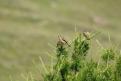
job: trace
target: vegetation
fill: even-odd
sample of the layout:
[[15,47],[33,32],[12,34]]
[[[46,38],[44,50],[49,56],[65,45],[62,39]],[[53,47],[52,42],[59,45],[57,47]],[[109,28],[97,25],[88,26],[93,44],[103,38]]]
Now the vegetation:
[[86,32],[82,34],[78,34],[76,38],[68,45],[68,42],[62,37],[60,37],[58,42],[57,45],[57,61],[55,65],[53,66],[53,70],[51,71],[45,76],[44,81],[121,81],[121,56],[118,51],[117,51],[111,47],[112,48],[103,48],[103,51],[100,58],[101,62],[93,60],[93,57],[88,60],[87,61],[86,57],[90,48],[90,41],[92,38],[90,33]]
[[[37,80],[41,79],[40,74],[44,72],[43,71],[42,66],[38,57],[41,56],[43,60],[46,67],[50,66],[51,58],[47,55],[46,51],[55,56],[55,51],[53,53],[53,50],[55,45],[56,37],[58,33],[61,33],[69,40],[74,37],[73,32],[74,34],[74,28],[76,27],[79,32],[89,31],[93,31],[102,32],[101,34],[96,37],[101,43],[104,47],[110,46],[110,42],[108,40],[108,33],[110,34],[112,43],[113,43],[117,46],[121,47],[121,15],[121,0],[0,0],[0,81],[10,81],[11,77],[14,81],[24,81],[28,76],[32,74]],[[97,48],[97,44],[94,39],[91,44],[92,44],[89,52],[87,56],[87,58],[93,57],[94,60],[98,60],[98,57],[101,55],[98,53],[100,50],[98,46]],[[21,76],[23,77],[24,74],[24,80]]]

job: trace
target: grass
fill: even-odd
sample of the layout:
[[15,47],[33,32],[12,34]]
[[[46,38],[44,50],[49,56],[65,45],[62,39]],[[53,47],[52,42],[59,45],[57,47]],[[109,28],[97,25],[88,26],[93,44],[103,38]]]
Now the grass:
[[[64,0],[53,1],[47,0],[10,0],[12,1],[6,0],[0,0],[0,81],[8,81],[10,75],[16,79],[21,80],[19,77],[21,73],[25,73],[25,74],[31,71],[35,71],[37,75],[40,73],[36,72],[35,67],[39,65],[39,61],[38,57],[41,56],[44,60],[46,66],[50,66],[48,60],[50,60],[48,56],[47,56],[45,52],[48,51],[52,53],[51,51],[51,47],[55,45],[55,42],[57,38],[57,34],[59,33],[63,33],[63,35],[68,38],[66,39],[70,39],[75,36],[73,35],[74,31],[76,25],[78,31],[82,32],[85,31],[92,31],[103,32],[96,38],[105,46],[109,45],[108,38],[108,33],[106,32],[109,32],[111,37],[111,42],[112,40],[114,44],[115,43],[119,42],[119,47],[121,46],[120,42],[121,36],[120,38],[121,22],[120,24],[121,17],[120,12],[121,14],[120,5],[121,1],[119,0],[116,1],[112,0],[103,0],[99,1],[95,0]],[[92,44],[96,50],[97,45],[94,41]],[[35,60],[37,64],[33,67],[32,61]],[[93,51],[92,49],[92,53],[96,51],[95,50]],[[96,53],[94,56],[98,56]],[[39,78],[39,76],[36,77]],[[50,45],[47,44],[49,43]]]

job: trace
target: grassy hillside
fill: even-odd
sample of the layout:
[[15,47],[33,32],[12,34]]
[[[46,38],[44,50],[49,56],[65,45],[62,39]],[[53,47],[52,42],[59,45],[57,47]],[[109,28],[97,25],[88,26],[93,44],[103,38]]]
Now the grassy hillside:
[[[102,42],[103,45],[107,45],[109,44],[108,37],[108,32],[109,32],[111,36],[111,40],[115,43],[120,46],[121,37],[120,35],[121,25],[120,20],[121,22],[121,4],[120,6],[121,2],[120,0],[113,1],[115,0],[100,0],[102,1],[96,0],[0,0],[0,81],[9,81],[9,76],[11,75],[15,77],[19,77],[21,72],[22,73],[32,71],[34,67],[31,61],[35,60],[37,64],[38,62],[38,56],[42,56],[42,58],[46,60],[43,61],[48,65],[48,58],[49,58],[46,54],[47,51],[52,52],[52,46],[54,46],[57,39],[57,35],[58,33],[62,33],[67,39],[71,39],[69,37],[74,36],[74,30],[76,25],[78,31],[80,32],[87,31],[97,31],[101,32],[98,39]],[[97,45],[94,40],[93,46],[97,46]]]

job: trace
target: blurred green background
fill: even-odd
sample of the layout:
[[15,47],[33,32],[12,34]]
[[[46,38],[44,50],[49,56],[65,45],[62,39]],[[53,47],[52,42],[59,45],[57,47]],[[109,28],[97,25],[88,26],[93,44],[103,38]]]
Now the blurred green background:
[[[110,45],[108,32],[110,34],[111,42],[115,45],[121,46],[121,14],[121,0],[0,0],[0,81],[10,81],[10,77],[12,77],[15,81],[19,81],[22,79],[19,77],[24,76],[23,74],[30,72],[34,72],[36,74],[34,75],[37,80],[41,79],[40,73],[42,72],[38,70],[40,66],[41,67],[42,67],[40,62],[39,60],[39,56],[41,56],[47,66],[50,65],[50,58],[46,53],[46,52],[53,53],[54,47],[55,46],[56,46],[57,37],[58,33],[62,34],[67,40],[72,39],[70,38],[74,37],[75,31],[75,26],[78,32],[90,31],[88,32],[102,32],[94,39],[98,39],[101,42],[103,46]],[[94,40],[92,44],[93,49],[90,53],[97,52],[98,52],[99,47],[95,40]],[[96,58],[99,55],[95,53],[95,55],[93,54]],[[33,63],[34,60],[34,65]]]

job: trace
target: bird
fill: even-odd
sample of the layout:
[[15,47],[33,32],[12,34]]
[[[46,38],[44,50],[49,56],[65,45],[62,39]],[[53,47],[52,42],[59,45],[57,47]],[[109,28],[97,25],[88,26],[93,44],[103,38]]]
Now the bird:
[[68,44],[66,45],[70,46],[67,40],[64,40],[66,39],[59,34],[58,37],[59,41],[58,41],[57,45],[61,45]]
[[94,37],[99,34],[101,33],[99,32],[90,33],[88,32],[83,32],[83,36],[88,40],[92,39]]
[[91,36],[89,32],[83,32],[83,36],[88,40],[92,39],[91,38]]

